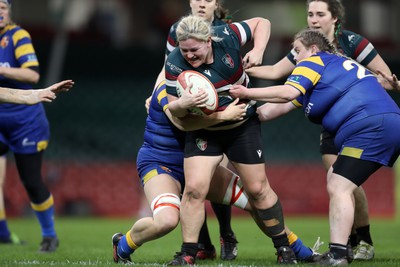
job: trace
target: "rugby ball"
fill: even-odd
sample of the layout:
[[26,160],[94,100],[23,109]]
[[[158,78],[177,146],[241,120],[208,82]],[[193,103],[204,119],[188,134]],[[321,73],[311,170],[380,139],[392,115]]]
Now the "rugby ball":
[[[218,107],[218,95],[216,90],[214,86],[208,78],[202,74],[196,71],[190,70],[183,71],[177,78],[176,87],[178,96],[181,97],[183,91],[188,89],[190,94],[195,94],[200,90],[198,89],[203,89],[208,95],[208,100],[205,107],[197,108],[198,107],[189,109],[192,113],[195,113],[201,115],[208,115],[214,112]],[[194,85],[190,88],[187,88],[190,84]]]

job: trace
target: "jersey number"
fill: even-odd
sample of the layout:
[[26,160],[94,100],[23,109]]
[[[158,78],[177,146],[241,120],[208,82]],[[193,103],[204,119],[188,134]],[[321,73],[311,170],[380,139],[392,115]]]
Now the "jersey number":
[[343,62],[343,66],[345,70],[349,71],[356,67],[357,69],[357,78],[360,79],[370,76],[375,76],[372,74],[367,74],[367,69],[363,66],[354,61],[350,60],[347,60]]

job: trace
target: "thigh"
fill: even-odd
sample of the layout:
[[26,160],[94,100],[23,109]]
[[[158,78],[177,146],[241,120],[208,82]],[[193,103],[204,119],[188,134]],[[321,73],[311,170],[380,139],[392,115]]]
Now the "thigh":
[[145,183],[144,187],[144,191],[148,202],[149,204],[150,205],[154,199],[158,196],[162,194],[169,194],[167,193],[173,194],[179,197],[180,197],[182,188],[181,189],[181,184],[175,179],[169,175],[164,173],[165,174],[160,174],[153,177]]
[[379,169],[382,165],[376,162],[372,161],[364,160],[352,157],[340,155],[339,154],[338,158],[332,167],[332,173],[337,174],[344,177],[349,180],[353,183],[358,186],[362,185],[371,175]]
[[223,138],[229,138],[229,131],[219,131],[199,130],[195,130],[197,131],[187,132],[185,140],[185,146],[184,157],[187,158],[197,156],[219,156],[223,155],[224,143],[220,141],[225,139]]
[[165,174],[169,176],[180,184],[183,190],[184,184],[183,159],[183,154],[181,151],[179,155],[173,151],[169,153],[174,155],[164,155],[160,151],[160,153],[155,149],[148,147],[142,147],[139,151],[137,158],[137,169],[141,183],[145,185],[148,181],[161,174]]
[[208,192],[210,186],[211,180],[217,167],[222,159],[222,155],[218,156],[197,156],[186,158],[184,160],[185,185],[185,190],[194,191],[198,192],[205,196]]

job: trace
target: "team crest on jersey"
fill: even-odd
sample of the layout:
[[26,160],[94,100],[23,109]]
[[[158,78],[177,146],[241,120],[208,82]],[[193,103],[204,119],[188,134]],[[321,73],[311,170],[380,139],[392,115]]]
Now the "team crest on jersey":
[[197,138],[196,140],[196,144],[198,148],[202,151],[205,151],[207,147],[207,141],[204,140],[200,138]]
[[301,76],[297,75],[293,75],[289,77],[288,80],[290,82],[296,83],[299,84],[301,79]]
[[234,62],[232,58],[229,54],[225,54],[222,59],[223,63],[229,67],[230,68],[234,68]]
[[0,44],[0,45],[3,49],[7,47],[9,43],[9,37],[7,36],[5,36],[1,39]]

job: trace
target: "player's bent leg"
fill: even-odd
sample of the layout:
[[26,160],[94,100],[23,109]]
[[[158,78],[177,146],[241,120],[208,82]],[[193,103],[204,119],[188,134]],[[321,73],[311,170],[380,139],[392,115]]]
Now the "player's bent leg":
[[125,263],[131,261],[130,255],[144,243],[154,240],[166,235],[176,228],[179,222],[179,210],[180,202],[179,197],[171,193],[165,193],[156,197],[153,201],[151,206],[153,211],[153,217],[148,217],[142,218],[136,222],[128,232],[124,235],[120,233],[115,234],[112,238],[113,248],[113,254],[114,262],[121,262]]
[[[247,196],[246,192],[244,191],[242,183],[239,176],[228,169],[219,166],[216,171],[213,179],[211,183],[209,194],[207,195],[207,199],[211,199],[221,201],[221,197],[223,196],[222,203],[226,205],[234,205],[249,212],[262,232],[263,231],[267,235],[267,231],[265,225],[256,213],[254,213]],[[292,249],[295,254],[298,261],[305,262],[314,262],[318,261],[320,255],[317,251],[322,243],[318,240],[316,244],[313,248],[307,247],[300,238],[287,228],[285,229],[288,236],[290,248]]]
[[112,238],[113,250],[113,256],[114,262],[118,263],[119,262],[126,263],[131,261],[130,255],[144,243],[162,237],[175,229],[179,222],[180,199],[178,195],[180,194],[181,188],[180,184],[170,176],[166,174],[159,174],[148,179],[144,186],[145,195],[150,204],[153,216],[154,217],[145,217],[138,220],[126,234],[118,233],[114,234]]
[[295,264],[297,263],[295,254],[289,246],[289,243],[285,229],[283,214],[281,205],[277,196],[270,186],[268,179],[265,173],[265,164],[241,164],[232,162],[241,176],[243,185],[247,193],[252,206],[255,208],[257,216],[262,220],[265,226],[265,232],[272,240],[277,252],[277,262],[280,264]]
[[146,217],[139,220],[134,224],[131,230],[131,235],[136,244],[140,245],[144,243],[152,240],[157,239],[169,233],[176,228],[179,222],[179,218],[180,200],[178,196],[172,193],[163,193],[158,196],[153,200],[151,204],[151,208],[153,213],[153,217]]

